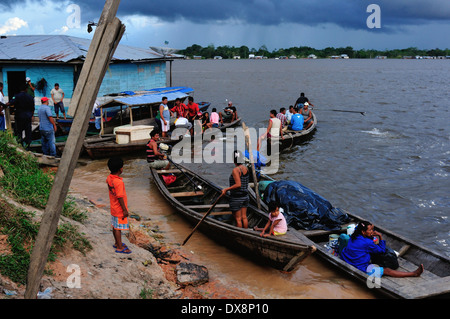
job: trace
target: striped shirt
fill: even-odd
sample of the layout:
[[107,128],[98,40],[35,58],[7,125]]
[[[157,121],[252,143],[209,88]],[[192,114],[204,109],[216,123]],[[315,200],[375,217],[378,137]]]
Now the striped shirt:
[[282,113],[278,113],[276,116],[276,118],[278,118],[281,122],[281,128],[282,128],[287,125],[287,119],[286,115]]

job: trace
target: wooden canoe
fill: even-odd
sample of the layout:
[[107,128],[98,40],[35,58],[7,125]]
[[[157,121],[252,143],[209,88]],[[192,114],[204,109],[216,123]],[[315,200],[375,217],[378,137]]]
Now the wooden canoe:
[[[382,234],[382,238],[386,241],[387,246],[399,253],[398,261],[400,266],[397,270],[402,271],[414,271],[423,263],[425,271],[419,277],[397,278],[387,276],[383,276],[378,283],[375,279],[369,278],[368,275],[342,260],[341,258],[330,253],[325,245],[328,243],[330,234],[337,234],[346,233],[349,224],[356,224],[360,221],[366,221],[368,220],[346,211],[351,220],[349,223],[342,226],[341,231],[309,230],[293,230],[310,239],[309,245],[313,245],[318,249],[314,256],[318,256],[332,267],[341,271],[355,280],[360,282],[369,289],[386,297],[401,299],[448,298],[450,297],[450,259],[439,254],[417,243],[391,231],[383,227],[375,225],[375,229]],[[249,189],[252,203],[256,200],[255,194],[253,189]],[[261,205],[261,209],[267,212],[267,205],[262,200]]]
[[[266,238],[261,237],[259,231],[254,231],[253,226],[264,227],[269,216],[253,206],[249,206],[247,214],[249,223],[249,229],[235,227],[235,222],[229,207],[229,196],[221,197],[213,212],[200,224],[199,229],[206,235],[231,249],[247,257],[251,256],[257,260],[262,260],[266,264],[280,270],[291,271],[304,259],[316,250],[313,245],[305,244],[303,235],[291,231],[287,235],[277,237],[273,236]],[[195,225],[200,221],[211,206],[221,194],[221,188],[199,176],[185,167],[178,165],[180,169],[176,168],[169,171],[163,171],[150,168],[153,179],[161,193],[172,206],[190,222]],[[176,175],[176,181],[168,187],[165,183],[162,175],[172,174]],[[201,191],[195,192],[194,184],[202,187]]]
[[[306,130],[298,131],[289,131],[283,132],[284,139],[280,138],[282,137],[276,138],[268,138],[267,143],[269,149],[273,148],[272,143],[277,143],[279,151],[287,150],[298,144],[309,140],[314,134],[316,130],[317,126],[317,116],[312,111],[313,119],[313,123],[311,127]],[[268,150],[268,154],[272,154],[270,150]]]
[[[98,140],[94,141],[85,140],[83,147],[84,150],[88,155],[91,159],[98,159],[116,156],[135,154],[138,155],[138,154],[145,155],[146,147],[150,140],[150,136],[148,139],[135,141],[124,144],[117,144],[115,140],[111,140],[101,141]],[[160,138],[158,143],[163,143],[169,145],[173,145],[179,142],[183,138],[181,135],[179,140],[173,140],[169,137],[165,138]]]

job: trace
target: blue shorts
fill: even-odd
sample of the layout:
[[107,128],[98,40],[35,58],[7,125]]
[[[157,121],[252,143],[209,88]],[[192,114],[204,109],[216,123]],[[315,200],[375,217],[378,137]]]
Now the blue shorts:
[[63,102],[61,100],[61,102],[54,104],[54,109],[56,114],[59,114],[59,111],[62,111],[60,112],[65,113],[65,110]]
[[383,276],[384,272],[384,268],[382,267],[377,266],[377,265],[372,264],[368,266],[366,270],[367,275],[372,276],[379,278],[380,278]]
[[129,228],[128,222],[127,218],[121,218],[113,216],[111,216],[111,224],[114,229],[121,230],[128,230]]

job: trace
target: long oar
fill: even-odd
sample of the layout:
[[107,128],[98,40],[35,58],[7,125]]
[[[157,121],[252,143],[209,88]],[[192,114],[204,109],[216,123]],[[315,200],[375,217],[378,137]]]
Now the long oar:
[[336,112],[340,112],[355,113],[360,114],[364,116],[365,116],[365,113],[367,112],[359,111],[341,110],[338,110],[332,109],[334,110],[321,110],[323,111]]
[[183,247],[186,243],[194,233],[201,223],[203,222],[213,209],[221,198],[222,198],[224,194],[221,194],[212,205],[209,209],[204,216],[195,227],[192,232],[191,232],[189,236],[187,236],[187,237],[182,244]]

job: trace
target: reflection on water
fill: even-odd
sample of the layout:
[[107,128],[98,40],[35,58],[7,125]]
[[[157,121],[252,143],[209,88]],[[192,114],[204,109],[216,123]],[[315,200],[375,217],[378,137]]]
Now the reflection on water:
[[[193,252],[197,262],[208,267],[211,277],[244,290],[259,299],[268,298],[296,299],[305,298],[374,298],[373,294],[363,287],[346,278],[341,274],[328,268],[317,258],[309,257],[294,272],[287,274],[247,259],[237,254],[209,239],[198,231],[183,248]],[[192,230],[193,225],[186,222],[162,196],[152,181],[146,161],[139,159],[125,159],[125,164],[123,176],[127,193],[130,211],[158,222],[160,230],[164,232],[167,242],[177,245],[182,242]],[[71,185],[71,189],[76,192],[85,195],[99,203],[107,205],[105,209],[109,209],[108,191],[106,185],[106,178],[109,173],[107,166],[107,160],[90,161],[87,166],[81,166],[76,169]]]

